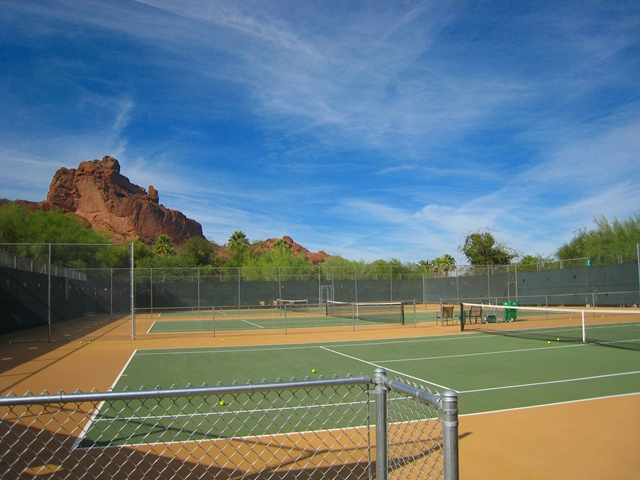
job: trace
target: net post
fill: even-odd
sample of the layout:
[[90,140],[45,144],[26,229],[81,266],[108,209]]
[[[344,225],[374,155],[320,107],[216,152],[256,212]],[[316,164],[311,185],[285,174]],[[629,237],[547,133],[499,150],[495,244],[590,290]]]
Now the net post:
[[213,334],[214,339],[216,335],[215,320],[215,306],[212,306],[212,322],[213,326],[212,328]]
[[465,318],[464,307],[463,303],[461,303],[459,304],[460,312],[460,327],[461,331],[464,331],[465,327]]
[[285,334],[286,335],[288,334],[287,327],[287,304],[285,303],[283,304],[284,316]]
[[358,311],[355,309],[357,308],[356,305],[358,304],[353,304],[351,305],[352,311],[352,331],[355,332],[356,330],[356,321],[357,313],[354,312]]
[[384,383],[386,378],[386,370],[382,368],[376,368],[374,373],[376,408],[376,479],[381,480],[386,480],[388,473],[388,445],[387,441],[388,431],[387,400],[387,388]]
[[581,309],[582,334],[582,339],[583,343],[587,343],[586,330],[585,315],[585,311]]
[[417,315],[416,300],[414,297],[413,302],[413,312],[414,328],[417,328]]

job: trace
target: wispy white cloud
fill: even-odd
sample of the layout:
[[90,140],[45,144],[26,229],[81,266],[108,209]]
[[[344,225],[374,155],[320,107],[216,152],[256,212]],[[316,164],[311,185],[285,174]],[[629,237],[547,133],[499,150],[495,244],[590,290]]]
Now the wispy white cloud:
[[[55,168],[110,154],[119,159],[125,175],[141,186],[155,185],[165,206],[181,210],[203,223],[207,236],[223,243],[233,230],[243,229],[253,238],[292,235],[296,241],[354,258],[429,258],[455,252],[466,232],[494,227],[499,237],[525,253],[550,254],[578,228],[600,215],[623,217],[638,210],[639,199],[630,180],[639,174],[640,128],[637,64],[631,52],[640,44],[638,7],[615,4],[564,5],[551,3],[505,10],[479,3],[471,13],[467,5],[428,1],[393,2],[372,4],[334,3],[139,0],[126,2],[60,0],[56,2],[13,3],[1,7],[15,29],[25,17],[36,28],[24,26],[15,41],[34,46],[40,67],[46,67],[47,75],[30,79],[43,101],[26,103],[6,79],[1,91],[13,120],[3,123],[0,196],[41,200]],[[19,162],[30,162],[37,170],[28,181],[21,177]],[[63,98],[47,96],[53,84],[68,87]],[[87,40],[96,46],[90,57],[78,47]]]

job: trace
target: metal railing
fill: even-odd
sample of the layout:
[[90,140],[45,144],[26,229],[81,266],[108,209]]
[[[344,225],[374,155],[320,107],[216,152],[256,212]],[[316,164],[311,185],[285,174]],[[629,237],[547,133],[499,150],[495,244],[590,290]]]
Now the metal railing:
[[389,379],[383,369],[377,369],[373,378],[366,375],[353,377],[210,387],[59,394],[0,398],[0,477],[6,480],[53,474],[52,478],[163,478],[229,478],[273,479],[296,478],[369,479],[401,478],[458,480],[458,446],[457,393],[450,391],[435,395],[422,387],[399,380]]

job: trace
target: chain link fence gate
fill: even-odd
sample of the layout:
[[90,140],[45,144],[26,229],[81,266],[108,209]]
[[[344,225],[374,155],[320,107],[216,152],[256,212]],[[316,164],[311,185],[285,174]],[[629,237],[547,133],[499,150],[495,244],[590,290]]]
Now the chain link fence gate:
[[132,480],[147,478],[178,479],[204,478],[249,479],[433,479],[458,480],[458,432],[457,393],[450,391],[435,395],[420,386],[397,379],[389,379],[383,369],[377,369],[373,378],[366,376],[282,382],[194,388],[113,392],[65,393],[0,398],[0,477],[6,480],[42,476],[59,479],[105,479],[126,478]]

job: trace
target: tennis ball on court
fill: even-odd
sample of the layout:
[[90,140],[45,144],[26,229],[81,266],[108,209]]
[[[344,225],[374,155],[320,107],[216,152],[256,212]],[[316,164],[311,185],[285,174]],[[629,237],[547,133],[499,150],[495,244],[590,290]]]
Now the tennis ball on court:
[[225,406],[225,402],[224,400],[220,400],[219,405],[221,406]]
[[551,341],[548,341],[548,344],[551,344]]
[[82,344],[82,341],[79,341],[79,344]]
[[557,338],[556,341],[560,341],[560,338]]
[[316,369],[314,367],[311,371],[312,373],[316,373]]
[[224,339],[221,339],[221,342],[224,342]]

